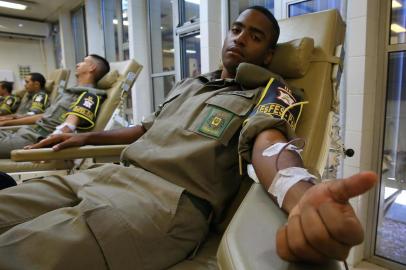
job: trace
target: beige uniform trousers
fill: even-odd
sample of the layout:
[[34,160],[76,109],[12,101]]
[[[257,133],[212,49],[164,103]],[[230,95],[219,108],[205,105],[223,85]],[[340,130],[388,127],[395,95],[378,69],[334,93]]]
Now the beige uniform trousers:
[[24,126],[15,131],[0,130],[0,158],[10,158],[10,151],[18,149],[22,149],[24,146],[32,144],[37,142],[41,135],[32,128],[28,126],[26,127]]
[[16,187],[0,191],[0,269],[62,269],[165,269],[186,258],[206,235],[208,230],[208,225],[203,215],[183,193],[184,189],[139,168],[114,165],[107,165],[65,177],[56,176],[30,181]]

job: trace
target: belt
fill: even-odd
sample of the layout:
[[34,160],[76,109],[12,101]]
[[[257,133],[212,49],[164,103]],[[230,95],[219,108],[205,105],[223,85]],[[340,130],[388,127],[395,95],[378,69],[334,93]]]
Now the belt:
[[187,191],[185,191],[184,194],[189,198],[192,203],[203,215],[206,219],[207,221],[210,218],[213,210],[211,204],[206,200],[202,198],[198,197]]

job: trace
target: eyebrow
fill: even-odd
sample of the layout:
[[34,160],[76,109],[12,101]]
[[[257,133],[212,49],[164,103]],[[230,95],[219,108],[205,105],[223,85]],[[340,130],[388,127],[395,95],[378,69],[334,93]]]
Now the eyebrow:
[[[265,32],[258,28],[251,26],[247,29],[249,29],[249,31],[262,35],[265,39],[266,35]],[[233,23],[232,26],[238,26],[243,28],[247,28],[246,27],[243,23],[237,21]]]

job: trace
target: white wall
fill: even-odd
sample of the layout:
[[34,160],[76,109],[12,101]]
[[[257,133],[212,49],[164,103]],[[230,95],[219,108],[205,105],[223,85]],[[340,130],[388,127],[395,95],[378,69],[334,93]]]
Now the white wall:
[[[374,149],[373,145],[374,133],[374,111],[381,108],[375,108],[375,97],[377,89],[377,70],[378,22],[379,0],[360,0],[354,1],[348,0],[347,11],[347,33],[346,31],[347,52],[345,68],[346,76],[346,106],[345,147],[354,149],[355,153],[353,157],[344,159],[344,176],[348,176],[363,170],[374,170],[373,163]],[[368,216],[374,213],[368,213],[368,196],[374,193],[369,193],[362,196],[352,199],[351,203],[360,219],[366,230]],[[353,249],[349,258],[349,264],[356,265],[364,258],[364,254],[370,247],[365,246],[365,241],[363,244]]]
[[48,72],[55,68],[52,45],[47,42],[43,42],[41,45],[41,41],[37,39],[34,40],[17,38],[0,37],[0,69],[13,70],[16,82],[15,87],[19,89],[23,87],[23,83],[20,82],[18,65],[30,66],[32,72],[40,72],[46,76]]

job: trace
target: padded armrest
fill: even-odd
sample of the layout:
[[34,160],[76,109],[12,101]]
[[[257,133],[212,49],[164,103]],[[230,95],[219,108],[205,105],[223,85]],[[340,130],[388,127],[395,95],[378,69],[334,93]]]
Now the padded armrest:
[[27,126],[25,125],[17,125],[15,126],[4,126],[0,127],[0,130],[4,130],[15,131],[22,127]]
[[226,230],[221,241],[217,254],[219,268],[223,270],[248,270],[252,269],[261,270],[261,269],[272,270],[340,270],[339,262],[332,260],[325,264],[321,265],[297,264],[289,263],[279,258],[276,252],[275,239],[277,229],[286,222],[286,216],[271,200],[261,185],[253,183],[247,194]]
[[11,159],[14,161],[37,161],[60,160],[68,160],[82,158],[109,157],[116,156],[120,156],[121,152],[128,145],[103,145],[99,146],[90,146],[74,147],[61,150],[56,152],[52,150],[52,148],[33,149],[29,150],[13,150],[11,153]]

